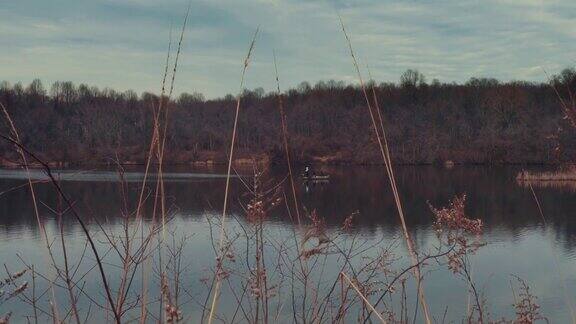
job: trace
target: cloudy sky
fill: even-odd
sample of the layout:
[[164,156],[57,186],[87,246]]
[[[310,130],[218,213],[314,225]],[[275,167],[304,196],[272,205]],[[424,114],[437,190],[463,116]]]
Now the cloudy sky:
[[[369,64],[374,78],[380,81],[397,81],[403,70],[414,68],[424,73],[429,80],[436,78],[442,81],[464,81],[473,76],[488,76],[506,80],[517,79],[538,81],[546,78],[544,70],[552,74],[576,62],[576,6],[571,0],[234,0],[192,0],[190,20],[186,34],[175,92],[202,92],[209,98],[237,92],[242,63],[253,32],[259,24],[261,29],[246,83],[247,88],[264,87],[267,91],[274,88],[273,48],[277,54],[283,88],[292,87],[304,80],[312,82],[331,79],[354,82],[354,72],[336,14],[342,15],[362,64]],[[0,5],[0,80],[29,82],[36,77],[47,83],[57,80],[69,80],[124,90],[129,89],[158,92],[171,23],[177,28],[181,25],[189,0],[1,0]]]

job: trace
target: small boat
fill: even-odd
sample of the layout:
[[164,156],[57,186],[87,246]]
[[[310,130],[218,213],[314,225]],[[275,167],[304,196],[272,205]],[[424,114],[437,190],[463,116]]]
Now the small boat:
[[325,182],[329,181],[330,177],[330,175],[315,175],[307,176],[303,175],[302,178],[304,181],[315,182]]

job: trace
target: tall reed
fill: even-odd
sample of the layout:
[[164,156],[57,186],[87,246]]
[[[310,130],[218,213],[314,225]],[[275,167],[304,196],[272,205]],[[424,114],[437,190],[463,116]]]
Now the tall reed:
[[298,225],[301,221],[299,208],[300,209],[297,197],[292,169],[292,164],[290,156],[290,151],[288,141],[288,129],[285,110],[284,107],[280,85],[278,69],[276,57],[276,53],[273,51],[273,56],[275,71],[275,75],[277,90],[277,94],[278,106],[280,114],[282,136],[282,140],[286,157],[286,161],[288,169],[290,183],[292,191],[292,197],[294,204],[294,209],[297,217]]
[[[370,101],[356,57],[353,49],[352,44],[345,27],[342,17],[339,15],[340,24],[348,46],[349,51],[353,62],[362,91],[364,95],[374,131],[376,134],[378,144],[383,159],[394,197],[397,209],[402,226],[403,232],[409,253],[412,259],[414,265],[419,264],[418,260],[418,256],[407,228],[403,210],[395,179],[383,124],[381,121],[381,135],[376,121]],[[429,324],[432,322],[422,285],[420,267],[416,265],[414,272],[417,282],[420,303],[421,303],[424,313],[426,322]],[[376,109],[380,110],[378,106]]]
[[223,256],[225,242],[225,225],[227,212],[229,191],[234,150],[241,102],[242,95],[244,88],[245,75],[249,65],[250,60],[259,30],[258,26],[253,36],[246,56],[243,63],[243,67],[240,82],[239,93],[237,98],[234,121],[230,146],[225,188],[222,214],[221,219],[221,225],[218,256],[217,258],[218,262],[217,266],[215,286],[208,319],[208,323],[211,324],[216,310],[221,287],[221,279],[219,275],[224,259]]
[[[161,87],[160,99],[157,108],[153,110],[153,129],[146,161],[144,176],[141,187],[136,210],[136,217],[142,225],[142,220],[140,211],[144,202],[144,193],[152,159],[155,154],[158,162],[157,173],[158,173],[154,198],[154,204],[153,213],[156,214],[156,203],[159,196],[161,201],[162,233],[163,239],[165,235],[166,209],[165,202],[165,194],[163,176],[163,160],[168,127],[169,103],[173,92],[179,59],[191,7],[191,2],[189,2],[182,26],[170,82],[170,89],[166,97],[166,84],[171,53],[172,41],[172,24],[170,27],[169,40]],[[147,262],[142,271],[143,296],[141,304],[141,322],[143,323],[146,319],[146,305],[147,293],[145,268],[149,266]],[[144,237],[143,228],[142,228],[142,241]],[[161,122],[164,123],[162,128]],[[164,119],[160,119],[163,115]]]

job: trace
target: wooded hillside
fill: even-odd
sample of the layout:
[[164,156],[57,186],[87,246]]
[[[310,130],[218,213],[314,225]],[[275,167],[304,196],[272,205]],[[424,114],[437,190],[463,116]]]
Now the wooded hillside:
[[[493,79],[471,79],[464,84],[444,84],[435,80],[426,84],[425,77],[416,71],[407,71],[398,84],[382,83],[375,86],[387,130],[392,156],[398,163],[429,163],[448,160],[465,163],[555,163],[559,161],[573,161],[576,156],[576,134],[565,119],[556,93],[551,85],[522,82],[501,83]],[[0,100],[11,113],[25,145],[48,161],[65,161],[75,163],[98,163],[110,161],[118,155],[122,161],[142,162],[151,137],[153,109],[160,98],[150,93],[121,92],[65,82],[55,82],[47,91],[38,79],[28,85],[1,83]],[[320,160],[331,162],[379,163],[379,157],[364,98],[359,87],[329,80],[312,85],[305,82],[283,94],[291,145],[296,161]],[[216,162],[224,161],[231,133],[236,98],[230,95],[220,99],[205,100],[201,94],[184,93],[168,104],[170,110],[166,161],[170,163],[212,160]],[[276,94],[265,94],[262,89],[245,90],[242,100],[237,147],[238,157],[267,156],[272,162],[283,159],[280,138],[280,120]],[[575,89],[576,79],[574,70],[567,69],[553,80],[562,97],[569,98],[569,89]],[[3,141],[0,145],[0,155],[5,160],[16,159],[15,149]],[[8,126],[2,120],[1,133],[9,134]]]

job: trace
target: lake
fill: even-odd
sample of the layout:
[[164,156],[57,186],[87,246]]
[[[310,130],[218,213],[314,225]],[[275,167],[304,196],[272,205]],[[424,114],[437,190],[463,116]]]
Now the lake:
[[[444,207],[456,195],[466,194],[466,212],[468,217],[482,219],[484,226],[482,241],[487,244],[469,257],[473,280],[481,292],[491,319],[514,318],[514,296],[519,294],[516,275],[527,283],[541,308],[541,313],[554,323],[568,323],[572,318],[567,303],[576,301],[576,189],[572,184],[533,187],[545,217],[543,221],[531,189],[514,181],[520,167],[455,167],[451,169],[429,166],[397,168],[396,174],[409,232],[421,255],[434,253],[438,243],[431,206]],[[318,218],[323,220],[325,233],[345,251],[360,251],[349,259],[359,268],[369,258],[386,251],[394,255],[392,268],[397,272],[410,264],[394,200],[383,167],[327,167],[321,171],[331,174],[330,182],[307,184],[297,179],[296,190],[303,213],[315,210]],[[162,251],[167,254],[184,239],[185,243],[180,251],[180,273],[179,303],[184,321],[199,322],[210,290],[220,230],[219,224],[224,196],[225,172],[219,168],[198,170],[177,167],[167,170],[165,176],[166,208],[169,218],[162,232],[166,246]],[[25,269],[25,264],[34,266],[42,277],[36,277],[36,295],[41,317],[48,318],[50,311],[48,301],[55,299],[61,318],[71,319],[67,292],[59,284],[51,291],[46,279],[55,277],[26,183],[26,173],[16,170],[0,170],[0,262],[13,272]],[[56,172],[62,187],[74,203],[74,207],[87,223],[102,254],[111,286],[117,287],[119,260],[107,245],[106,233],[121,235],[124,229],[122,211],[135,211],[142,176],[141,169],[126,169],[124,188],[115,170],[67,170]],[[103,321],[108,314],[95,305],[107,303],[83,230],[69,212],[59,222],[55,211],[66,209],[41,171],[32,171],[42,224],[53,247],[55,262],[62,264],[63,258],[60,246],[60,230],[66,243],[69,262],[74,265],[82,260],[75,274],[79,283],[77,303],[81,317],[91,322]],[[252,183],[252,169],[244,168],[231,181],[229,216],[225,225],[235,256],[226,262],[229,273],[223,283],[218,312],[219,320],[244,322],[255,303],[239,295],[250,281],[246,274],[254,267],[254,247],[251,239],[257,228],[246,218],[244,209],[251,198],[241,179],[250,187]],[[301,313],[300,293],[292,300],[291,289],[302,290],[294,281],[294,276],[283,272],[297,261],[289,247],[296,248],[305,231],[295,225],[294,214],[286,212],[286,200],[268,210],[262,229],[262,240],[267,244],[262,255],[267,259],[270,284],[270,302],[279,322],[292,322],[294,312]],[[424,292],[431,312],[437,320],[458,321],[465,319],[471,301],[466,282],[450,272],[445,265],[430,260],[424,268]],[[332,247],[308,260],[318,270],[308,278],[311,299],[330,289],[345,262]],[[292,195],[284,171],[272,169],[263,176],[261,188],[277,188],[275,198]],[[12,323],[26,322],[26,316],[32,316],[32,308],[21,295],[0,305],[0,315],[13,310]],[[151,296],[159,296],[159,262],[156,258],[147,265]],[[416,309],[414,280],[411,275],[406,275],[407,313],[412,318]],[[142,208],[146,223],[152,222],[153,181],[146,192],[148,203]],[[401,303],[401,286],[396,285],[396,292],[384,303],[398,314]],[[134,286],[129,297],[137,306],[142,277],[139,269],[134,275]],[[351,309],[348,320],[356,320],[362,303],[358,301]],[[150,322],[158,314],[156,302],[150,297]],[[345,219],[353,213],[351,228],[342,229]],[[139,306],[127,311],[128,318],[139,315]],[[379,294],[376,288],[369,296],[375,302]],[[32,284],[30,271],[21,278]],[[385,279],[374,277],[375,286]],[[321,321],[330,322],[332,318],[327,314]],[[331,303],[340,301],[339,291]],[[132,219],[129,228],[139,226]],[[358,298],[352,290],[348,298]],[[237,307],[239,297],[245,307]],[[416,318],[423,319],[419,310]]]

